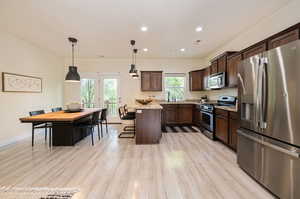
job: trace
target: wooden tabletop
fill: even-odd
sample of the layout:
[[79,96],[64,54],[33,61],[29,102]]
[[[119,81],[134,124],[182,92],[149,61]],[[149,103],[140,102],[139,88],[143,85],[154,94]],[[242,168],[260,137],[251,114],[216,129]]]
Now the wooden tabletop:
[[66,113],[63,111],[56,112],[52,112],[44,114],[33,116],[28,117],[20,118],[20,121],[25,123],[40,122],[72,122],[81,118],[87,117],[88,116],[94,113],[95,112],[103,110],[99,108],[87,108],[89,109],[85,109],[81,112],[71,113]]

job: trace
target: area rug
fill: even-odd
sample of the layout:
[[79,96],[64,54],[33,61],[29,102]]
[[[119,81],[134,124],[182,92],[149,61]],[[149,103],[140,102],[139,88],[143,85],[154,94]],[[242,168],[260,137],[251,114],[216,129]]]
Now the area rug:
[[0,198],[7,199],[72,199],[74,195],[78,192],[79,192],[79,189],[73,188],[54,188],[40,187],[30,188],[10,187],[0,187]]

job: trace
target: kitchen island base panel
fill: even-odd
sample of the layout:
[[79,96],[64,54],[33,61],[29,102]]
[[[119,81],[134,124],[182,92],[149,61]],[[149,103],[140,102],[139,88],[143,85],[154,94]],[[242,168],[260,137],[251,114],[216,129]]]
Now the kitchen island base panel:
[[138,110],[137,108],[136,115],[136,136],[135,138],[136,144],[158,144],[160,141],[162,135],[161,126],[161,109],[146,109]]
[[55,146],[73,146],[78,142],[83,139],[88,135],[90,134],[90,129],[88,128],[85,129],[81,128],[74,128],[73,124],[67,123],[56,123],[58,124],[53,124],[52,135],[52,145]]

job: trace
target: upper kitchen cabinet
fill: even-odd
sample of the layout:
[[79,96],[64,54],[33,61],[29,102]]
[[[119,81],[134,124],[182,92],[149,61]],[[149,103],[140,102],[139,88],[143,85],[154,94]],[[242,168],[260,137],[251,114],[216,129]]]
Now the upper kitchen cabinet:
[[218,72],[226,72],[226,64],[227,66],[226,62],[227,60],[226,57],[228,56],[225,55],[221,56],[218,60]]
[[218,60],[215,60],[211,62],[210,70],[210,74],[213,74],[218,73]]
[[298,24],[285,30],[273,36],[268,39],[268,50],[272,49],[296,40],[300,39],[300,30],[299,32],[300,25]]
[[162,71],[141,71],[141,90],[144,91],[162,91]]
[[192,91],[202,91],[204,87],[203,86],[203,76],[204,70],[196,70],[198,71],[193,71],[189,72],[189,90]]
[[265,40],[249,47],[242,51],[242,58],[245,59],[246,59],[253,56],[261,53],[267,50],[267,41]]
[[203,89],[206,90],[208,89],[208,85],[207,85],[209,74],[210,76],[210,67],[208,67],[204,69],[203,72],[203,79],[202,82],[203,80],[202,86],[203,84]]
[[228,87],[233,88],[238,86],[238,77],[237,79],[238,66],[242,59],[242,57],[240,53],[238,53],[227,57],[227,79]]

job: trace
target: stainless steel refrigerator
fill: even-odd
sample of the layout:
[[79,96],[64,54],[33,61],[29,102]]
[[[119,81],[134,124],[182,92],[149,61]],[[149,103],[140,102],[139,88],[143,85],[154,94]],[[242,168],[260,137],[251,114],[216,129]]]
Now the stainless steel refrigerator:
[[279,197],[285,199],[300,199],[300,41],[296,41],[269,51],[263,53],[242,61],[238,68],[239,88],[239,98],[241,117],[241,127],[238,131],[237,161],[240,167],[273,193]]

